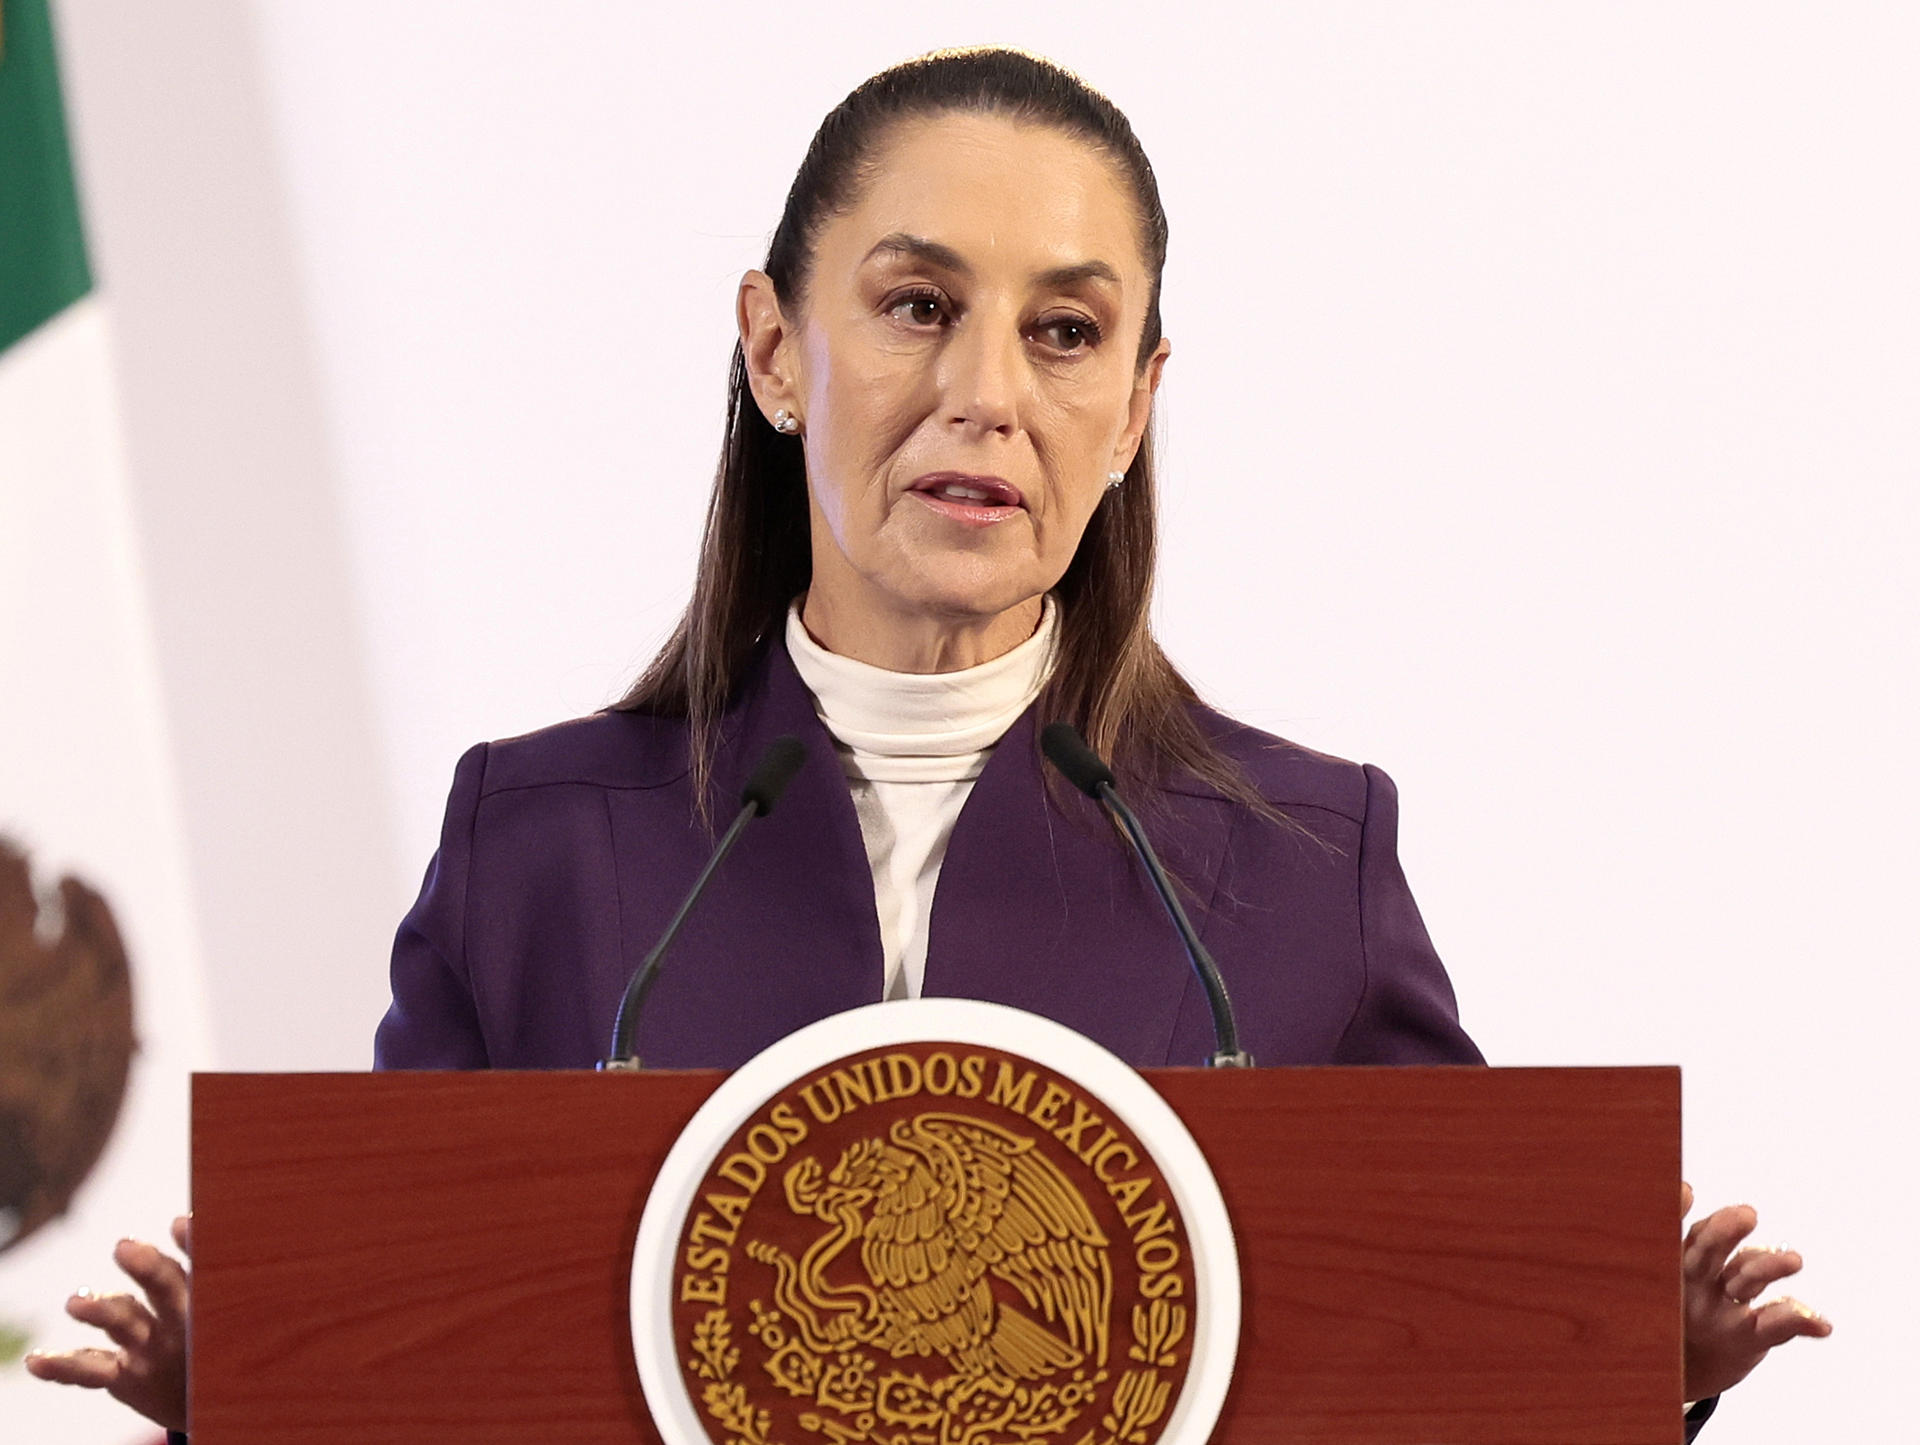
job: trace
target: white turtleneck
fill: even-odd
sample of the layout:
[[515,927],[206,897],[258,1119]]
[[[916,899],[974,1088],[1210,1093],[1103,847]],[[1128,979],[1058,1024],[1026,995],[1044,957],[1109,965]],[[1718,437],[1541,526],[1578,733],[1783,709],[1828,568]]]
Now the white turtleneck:
[[874,882],[885,963],[884,999],[920,997],[925,972],[928,928],[937,876],[955,820],[996,743],[1039,693],[1052,669],[1057,626],[1055,604],[1047,598],[1034,636],[1000,657],[975,667],[943,674],[909,674],[892,672],[831,653],[805,631],[797,603],[789,612],[785,644],[835,745],[853,797]]

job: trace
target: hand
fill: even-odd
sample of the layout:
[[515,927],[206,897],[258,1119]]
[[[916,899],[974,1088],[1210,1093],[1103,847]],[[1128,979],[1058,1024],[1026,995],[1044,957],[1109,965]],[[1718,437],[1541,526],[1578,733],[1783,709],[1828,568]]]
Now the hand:
[[[73,1318],[102,1329],[118,1349],[86,1348],[54,1353],[29,1353],[24,1362],[29,1372],[42,1380],[107,1390],[112,1396],[168,1430],[187,1431],[186,1360],[190,1290],[187,1269],[150,1243],[122,1239],[114,1249],[114,1261],[144,1290],[146,1304],[127,1293],[97,1294],[82,1290],[67,1301],[66,1310]],[[190,1218],[175,1218],[171,1234],[182,1254],[190,1257]]]
[[[1803,1261],[1796,1251],[1761,1247],[1734,1249],[1756,1229],[1757,1213],[1748,1205],[1720,1209],[1695,1223],[1684,1238],[1683,1265],[1685,1296],[1685,1399],[1692,1401],[1716,1395],[1745,1378],[1772,1348],[1797,1336],[1826,1337],[1833,1330],[1830,1322],[1799,1301],[1785,1296],[1755,1306],[1754,1299],[1770,1286],[1800,1271]],[[1692,1208],[1693,1190],[1682,1183],[1682,1218]]]

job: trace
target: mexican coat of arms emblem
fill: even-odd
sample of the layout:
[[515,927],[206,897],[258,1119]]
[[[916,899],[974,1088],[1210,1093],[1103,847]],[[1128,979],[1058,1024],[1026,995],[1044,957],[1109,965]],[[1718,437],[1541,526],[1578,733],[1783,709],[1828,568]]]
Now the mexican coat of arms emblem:
[[1115,1112],[1074,1082],[1029,1059],[986,1046],[910,1042],[855,1053],[804,1075],[757,1108],[714,1155],[682,1220],[674,1261],[672,1331],[684,1385],[715,1445],[1151,1445],[1161,1438],[1191,1360],[1196,1284],[1192,1249],[1176,1198],[1147,1148]]

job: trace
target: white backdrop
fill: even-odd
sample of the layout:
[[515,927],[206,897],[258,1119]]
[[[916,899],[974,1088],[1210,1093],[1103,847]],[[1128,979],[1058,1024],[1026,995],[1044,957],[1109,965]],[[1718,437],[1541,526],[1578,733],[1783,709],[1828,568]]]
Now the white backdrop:
[[1474,1033],[1495,1063],[1679,1062],[1686,1068],[1688,1168],[1706,1203],[1746,1199],[1811,1261],[1802,1292],[1838,1321],[1832,1341],[1797,1345],[1728,1399],[1713,1434],[1761,1443],[1900,1434],[1892,1380],[1917,1343],[1880,1258],[1905,1232],[1916,1108],[1904,1061],[1913,1032],[1914,723],[1920,294],[1915,12],[1869,5],[972,4],[958,24],[932,6],[200,2],[61,9],[95,235],[116,317],[134,492],[221,1062],[230,1067],[363,1067],[383,997],[384,942],[425,865],[459,750],[608,702],[664,634],[683,597],[719,431],[733,283],[760,256],[793,169],[819,116],[868,72],[937,44],[1018,43],[1076,67],[1127,109],[1158,168],[1174,231],[1164,305],[1174,349],[1160,416],[1167,508],[1162,637],[1218,705],[1317,748],[1386,765],[1402,787],[1404,861]]

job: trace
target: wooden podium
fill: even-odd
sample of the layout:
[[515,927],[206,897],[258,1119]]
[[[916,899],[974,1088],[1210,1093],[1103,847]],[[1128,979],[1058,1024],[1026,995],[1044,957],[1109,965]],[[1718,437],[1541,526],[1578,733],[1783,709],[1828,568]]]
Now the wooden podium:
[[[1235,1379],[1213,1439],[1227,1445],[1670,1445],[1683,1439],[1679,1173],[1679,1072],[1673,1068],[1149,1070],[1145,1076],[1183,1119],[1215,1170],[1240,1247],[1245,1309]],[[679,1131],[724,1076],[708,1072],[196,1075],[193,1090],[194,1302],[193,1445],[610,1445],[656,1440],[631,1348],[628,1291],[632,1249],[649,1182]]]

